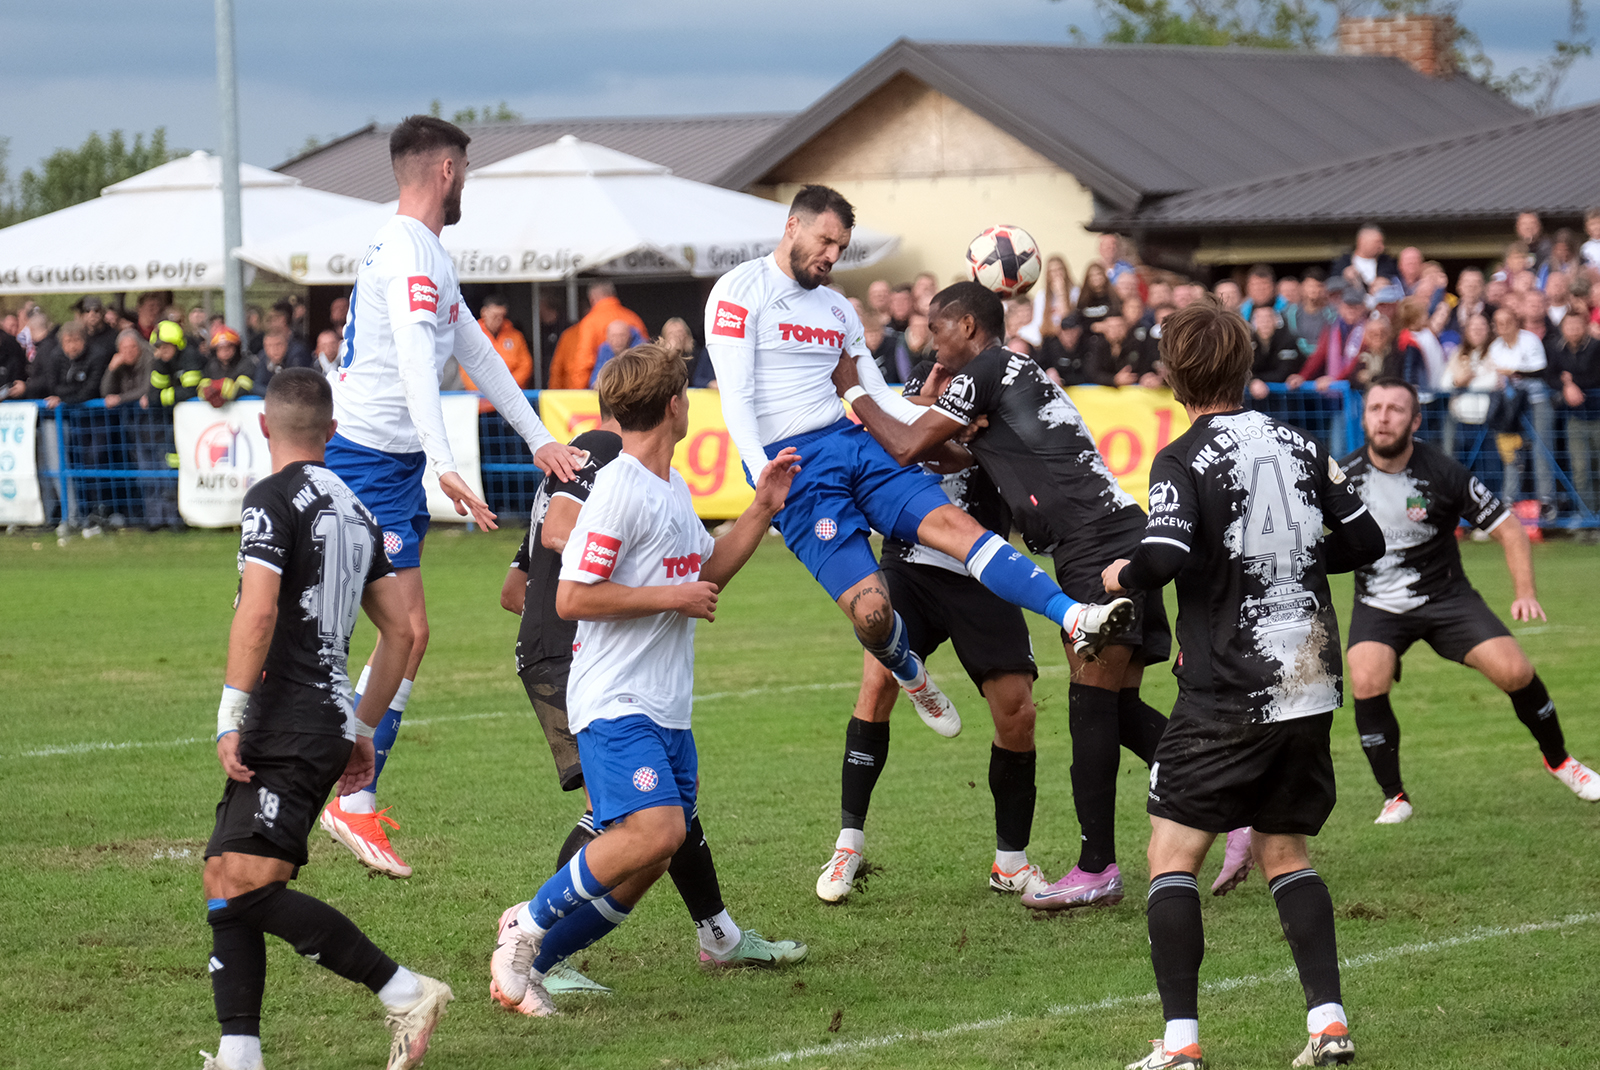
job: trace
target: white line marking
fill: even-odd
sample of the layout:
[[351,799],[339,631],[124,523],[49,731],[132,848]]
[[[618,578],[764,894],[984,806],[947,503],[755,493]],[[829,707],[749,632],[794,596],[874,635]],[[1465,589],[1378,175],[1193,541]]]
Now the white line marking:
[[[1050,1006],[1036,1016],[1005,1014],[992,1018],[959,1024],[935,1030],[917,1030],[797,1049],[741,1061],[712,1064],[722,1070],[731,1070],[791,1063],[813,1057],[879,1049],[907,1042],[935,1041],[1024,1021],[1073,1016],[1141,1004],[1158,1004],[1159,994],[1152,992],[1137,995],[1108,997],[1092,1003]],[[1574,914],[1555,920],[1511,926],[1478,927],[1458,936],[1432,941],[1406,944],[1342,959],[1341,969],[1347,971],[1409,957],[1505,937],[1543,931],[1555,931],[1600,922],[1600,913]],[[1203,992],[1226,992],[1296,977],[1293,967],[1263,975],[1248,975],[1202,983]]]

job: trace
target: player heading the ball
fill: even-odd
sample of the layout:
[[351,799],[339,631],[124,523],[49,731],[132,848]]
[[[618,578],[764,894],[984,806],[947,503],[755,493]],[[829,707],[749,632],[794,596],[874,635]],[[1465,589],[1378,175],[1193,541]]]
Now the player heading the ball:
[[855,212],[844,196],[824,185],[805,185],[794,198],[781,240],[773,254],[741,264],[716,282],[706,304],[706,339],[718,380],[725,422],[749,473],[785,448],[796,447],[808,458],[775,522],[786,543],[851,620],[860,643],[888,669],[918,708],[944,717],[954,708],[928,677],[895,610],[868,540],[870,531],[936,549],[964,563],[970,574],[1005,600],[1048,617],[1091,653],[1126,626],[1133,604],[1122,598],[1104,606],[1076,603],[1032,561],[950,502],[935,474],[898,464],[869,434],[845,416],[830,376],[842,353],[856,358],[862,387],[890,416],[910,424],[924,409],[888,389],[866,345],[860,320],[846,299],[828,287],[833,266],[850,242]]

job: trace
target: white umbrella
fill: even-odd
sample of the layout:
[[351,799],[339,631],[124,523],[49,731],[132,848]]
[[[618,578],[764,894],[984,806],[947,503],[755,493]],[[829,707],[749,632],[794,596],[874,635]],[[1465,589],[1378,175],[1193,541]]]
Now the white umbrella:
[[[462,222],[444,229],[441,239],[463,282],[544,282],[564,279],[584,271],[604,275],[668,275],[719,276],[741,262],[771,253],[782,233],[788,207],[769,200],[673,176],[668,168],[570,136],[470,172],[462,194]],[[350,284],[374,233],[396,209],[394,202],[358,215],[245,245],[238,252],[242,260],[308,284]],[[858,226],[841,268],[863,267],[892,253],[898,238]]]
[[[199,151],[104,188],[101,197],[0,230],[0,294],[76,293],[157,289],[221,289],[224,283],[223,264],[224,248],[220,158]],[[371,209],[370,202],[304,187],[298,179],[251,165],[240,165],[243,235],[246,243]]]

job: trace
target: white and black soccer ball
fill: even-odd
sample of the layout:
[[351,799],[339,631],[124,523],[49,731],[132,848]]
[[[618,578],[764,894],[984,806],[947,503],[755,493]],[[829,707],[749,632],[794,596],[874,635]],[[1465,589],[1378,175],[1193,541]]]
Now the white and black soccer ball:
[[1038,246],[1029,232],[1013,225],[996,225],[985,230],[969,244],[966,255],[972,279],[1004,298],[1018,297],[1028,292],[1041,275],[1042,265]]

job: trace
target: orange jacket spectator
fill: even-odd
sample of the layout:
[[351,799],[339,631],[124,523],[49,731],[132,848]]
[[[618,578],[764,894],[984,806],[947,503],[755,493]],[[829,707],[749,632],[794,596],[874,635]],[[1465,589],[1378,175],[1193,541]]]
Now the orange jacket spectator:
[[549,387],[555,389],[584,389],[588,387],[599,348],[605,342],[607,329],[612,322],[619,320],[629,324],[643,335],[649,337],[643,322],[634,312],[625,308],[617,298],[611,283],[597,282],[589,286],[590,310],[582,319],[564,332],[558,342],[551,366]]
[[[480,320],[480,326],[488,336],[519,386],[525,389],[530,388],[534,368],[532,354],[523,335],[507,320],[502,320],[497,332],[491,331],[486,321]],[[464,369],[461,374],[463,388],[467,390],[477,389]]]

